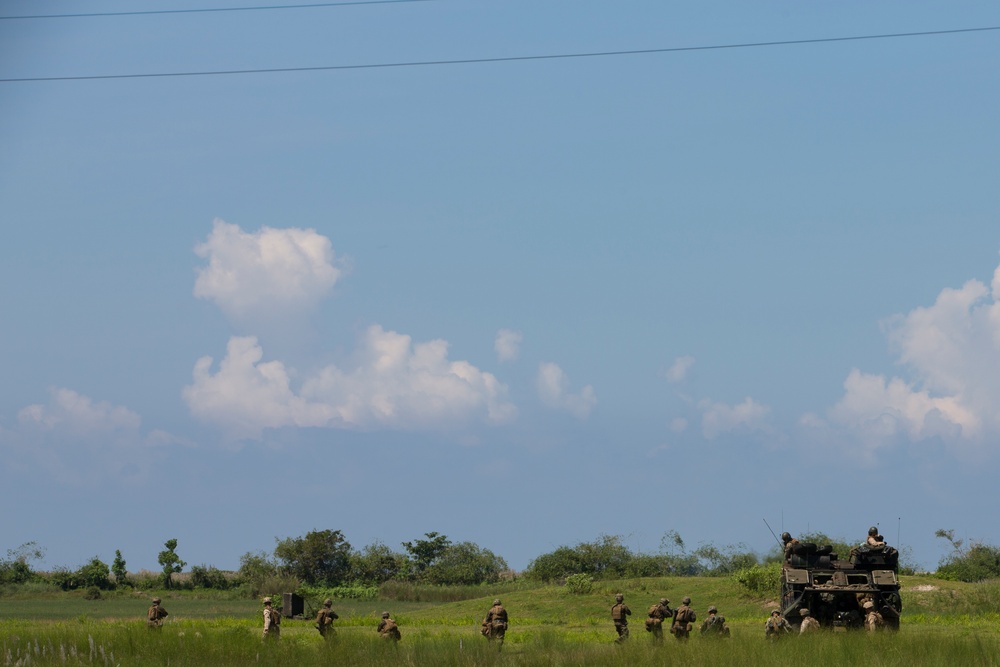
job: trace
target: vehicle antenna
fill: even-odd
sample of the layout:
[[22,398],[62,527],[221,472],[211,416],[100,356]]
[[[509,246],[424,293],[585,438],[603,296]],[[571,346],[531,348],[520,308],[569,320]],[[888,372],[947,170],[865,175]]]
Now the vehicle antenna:
[[762,519],[775,539],[779,546],[779,547],[784,548],[781,541],[780,540],[773,530],[769,525],[766,520],[767,519]]

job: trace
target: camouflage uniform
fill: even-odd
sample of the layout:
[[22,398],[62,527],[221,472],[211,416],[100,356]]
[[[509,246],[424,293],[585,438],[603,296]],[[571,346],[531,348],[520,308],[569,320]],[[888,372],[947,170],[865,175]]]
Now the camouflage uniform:
[[160,604],[162,600],[158,597],[152,598],[152,603],[147,612],[147,627],[151,629],[160,628],[162,627],[163,619],[169,614]]
[[820,623],[810,615],[810,610],[804,608],[799,611],[802,618],[799,631],[800,635],[817,631],[821,629]]
[[280,638],[280,629],[281,615],[277,610],[272,607],[272,599],[266,596],[263,600],[264,607],[263,612],[263,638],[266,639],[276,640]]
[[508,623],[508,614],[506,610],[502,605],[500,599],[495,599],[493,605],[487,613],[482,623],[482,629],[483,633],[489,640],[498,642],[498,651],[502,648]]
[[694,611],[690,606],[692,600],[688,597],[684,597],[681,606],[675,610],[671,629],[671,633],[679,640],[685,640],[689,638],[691,626],[696,620],[696,615]]
[[867,545],[873,547],[884,547],[886,544],[884,537],[878,533],[877,527],[874,526],[869,529],[866,541]]
[[765,637],[769,639],[776,639],[791,632],[791,625],[781,614],[778,610],[774,610],[765,624]]
[[332,609],[332,600],[328,599],[324,601],[324,607],[319,610],[316,619],[315,626],[323,638],[332,639],[336,632],[332,626],[332,621],[340,618]]
[[788,560],[792,554],[795,548],[799,543],[799,541],[791,536],[787,531],[782,534],[782,539],[784,555],[785,560]]
[[875,610],[873,601],[868,601],[864,603],[865,619],[864,623],[866,631],[875,632],[882,629],[885,625],[884,617],[879,612]]
[[398,641],[401,639],[401,634],[397,624],[390,616],[388,611],[382,613],[382,618],[377,627],[377,631],[382,638],[387,640]]
[[623,603],[624,598],[621,593],[615,596],[616,604],[611,607],[611,614],[615,627],[618,636],[615,643],[621,643],[628,639],[629,635],[628,622],[627,617],[633,612]]
[[716,607],[710,606],[708,610],[708,616],[703,622],[700,628],[700,633],[704,636],[708,637],[723,638],[730,636],[730,630],[726,624],[724,616],[718,615]]
[[661,598],[659,602],[651,606],[648,612],[648,618],[646,621],[646,627],[653,635],[653,639],[654,643],[661,644],[663,641],[663,622],[667,619],[673,618],[673,611],[669,607],[669,600],[666,598]]

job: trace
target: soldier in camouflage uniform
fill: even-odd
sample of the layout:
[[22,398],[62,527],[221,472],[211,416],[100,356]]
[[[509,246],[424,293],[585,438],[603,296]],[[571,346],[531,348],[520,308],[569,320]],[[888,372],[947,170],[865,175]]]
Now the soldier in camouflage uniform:
[[877,527],[873,526],[869,528],[866,543],[868,546],[878,548],[885,547],[886,543],[884,537],[879,534]]
[[669,607],[669,600],[666,598],[661,598],[658,603],[651,606],[648,612],[648,617],[646,621],[646,628],[652,633],[654,643],[658,644],[662,644],[663,640],[663,622],[667,619],[672,619],[673,611]]
[[615,597],[616,604],[611,607],[611,614],[617,634],[616,643],[621,643],[628,639],[629,635],[628,622],[627,617],[632,613],[628,606],[624,604],[624,596],[618,593]]
[[781,537],[785,561],[788,560],[793,553],[794,549],[799,545],[799,541],[791,536],[789,532],[783,532]]
[[162,627],[163,619],[169,614],[161,605],[161,598],[157,597],[152,598],[152,603],[147,612],[147,627],[151,629],[157,629]]
[[874,601],[868,600],[863,605],[865,616],[864,624],[867,631],[874,632],[881,630],[885,625],[885,621],[882,615],[875,608]]
[[791,633],[791,625],[781,614],[779,610],[776,609],[771,612],[771,617],[765,622],[765,637],[772,640],[777,639],[786,634]]
[[506,630],[508,627],[508,613],[501,603],[500,599],[494,599],[493,605],[487,613],[482,623],[482,632],[491,642],[496,640],[498,651],[502,649]]
[[691,626],[696,620],[696,615],[694,611],[690,606],[691,602],[691,598],[686,596],[682,600],[682,605],[674,613],[671,631],[677,640],[688,640]]
[[377,631],[382,638],[387,640],[398,641],[401,639],[401,633],[397,624],[390,616],[388,611],[382,612],[382,618],[377,627]]
[[335,631],[332,625],[333,620],[340,618],[332,609],[332,599],[326,599],[323,604],[323,608],[320,609],[316,618],[315,627],[324,638],[331,639],[335,636]]
[[718,614],[717,608],[711,605],[708,609],[708,616],[703,622],[700,628],[701,635],[706,637],[723,638],[728,638],[730,635],[730,630],[725,621],[725,617]]
[[818,620],[811,616],[811,611],[807,608],[800,609],[801,620],[799,633],[800,635],[815,632],[820,630],[821,626]]
[[280,626],[281,616],[279,612],[272,607],[272,597],[265,597],[263,600],[264,607],[263,612],[263,639],[279,640],[280,636]]

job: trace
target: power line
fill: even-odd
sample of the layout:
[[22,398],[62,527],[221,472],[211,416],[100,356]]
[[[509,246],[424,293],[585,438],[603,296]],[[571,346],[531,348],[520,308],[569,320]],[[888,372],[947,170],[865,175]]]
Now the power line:
[[731,49],[739,49],[885,39],[947,35],[1000,30],[1000,26],[987,27],[839,37],[714,45],[612,51],[462,59],[342,65],[200,71],[126,74],[15,78],[0,78],[0,83],[154,78],[302,72],[372,69],[511,62],[656,54]]
[[226,8],[200,8],[155,10],[91,13],[59,14],[0,16],[0,20],[18,20],[64,18],[82,18],[151,15],[195,13],[226,12],[314,8],[385,4],[396,4],[422,2],[430,2],[435,0],[349,0],[340,2],[282,5],[234,7]]

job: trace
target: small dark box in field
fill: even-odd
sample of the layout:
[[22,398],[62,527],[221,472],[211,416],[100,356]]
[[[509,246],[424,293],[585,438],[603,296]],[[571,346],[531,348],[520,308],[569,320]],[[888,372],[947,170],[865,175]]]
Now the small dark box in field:
[[292,618],[296,616],[302,616],[304,613],[304,598],[293,593],[283,593],[283,602],[282,615],[288,618]]

